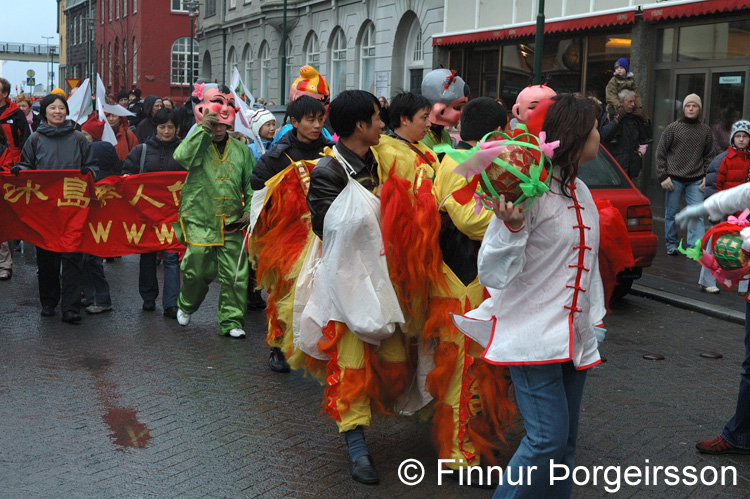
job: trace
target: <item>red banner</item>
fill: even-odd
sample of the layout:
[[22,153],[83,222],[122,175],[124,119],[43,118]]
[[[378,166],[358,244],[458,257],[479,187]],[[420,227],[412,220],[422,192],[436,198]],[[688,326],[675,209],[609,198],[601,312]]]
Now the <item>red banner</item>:
[[178,241],[171,223],[176,222],[181,190],[186,176],[185,172],[148,173],[124,177],[110,176],[94,184],[90,175],[85,177],[77,170],[22,171],[18,176],[0,172],[0,241],[22,240],[51,251],[60,252],[80,252],[106,257],[166,250],[181,251],[185,249]]

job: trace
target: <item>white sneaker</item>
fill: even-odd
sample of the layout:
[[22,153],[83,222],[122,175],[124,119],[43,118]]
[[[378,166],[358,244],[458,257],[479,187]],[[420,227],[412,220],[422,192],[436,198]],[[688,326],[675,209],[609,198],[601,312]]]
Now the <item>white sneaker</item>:
[[707,287],[705,286],[701,286],[701,290],[704,292],[711,294],[716,294],[720,292],[720,289],[716,286],[711,286]]
[[244,330],[240,328],[235,328],[231,330],[230,329],[229,336],[233,338],[241,339],[246,337],[246,334]]
[[191,314],[186,313],[180,309],[178,309],[177,314],[177,320],[179,324],[183,326],[187,326],[190,322],[191,318]]

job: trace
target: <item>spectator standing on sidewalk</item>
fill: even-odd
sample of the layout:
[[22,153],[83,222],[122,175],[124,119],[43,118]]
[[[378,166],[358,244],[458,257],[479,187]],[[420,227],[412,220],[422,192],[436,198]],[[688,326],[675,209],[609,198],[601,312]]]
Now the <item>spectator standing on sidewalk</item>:
[[609,107],[601,120],[600,126],[601,142],[627,173],[631,179],[637,178],[642,168],[642,157],[648,146],[652,141],[650,120],[641,107],[636,107],[636,94],[632,90],[624,89],[618,93],[619,106],[615,108]]
[[[661,136],[656,155],[658,181],[665,192],[665,229],[666,249],[668,255],[678,255],[678,228],[674,221],[675,216],[679,210],[681,198],[684,196],[688,205],[696,205],[702,203],[706,169],[713,158],[713,137],[710,127],[702,122],[700,117],[702,105],[700,97],[695,94],[689,94],[683,101],[683,117],[667,126]],[[701,223],[692,225],[688,231],[687,246],[692,247],[697,239],[701,238],[706,230]]]
[[[750,454],[750,302],[745,302],[745,356],[743,362],[735,413],[725,426],[721,434],[713,439],[697,442],[696,447],[699,452],[706,454]],[[697,223],[702,225],[704,216],[708,215],[710,220],[717,221],[723,217],[750,207],[750,183],[745,183],[734,188],[717,193],[709,199],[699,204],[687,207],[678,214],[675,219],[681,227],[693,225]],[[743,250],[750,249],[749,241],[745,240],[742,246]]]
[[[725,149],[712,160],[707,169],[704,193],[704,199],[708,199],[717,192],[716,184],[719,168],[727,152]],[[716,280],[708,269],[702,266],[698,282],[701,289],[708,293],[715,294],[720,291],[716,284]],[[710,247],[706,249],[710,250]]]

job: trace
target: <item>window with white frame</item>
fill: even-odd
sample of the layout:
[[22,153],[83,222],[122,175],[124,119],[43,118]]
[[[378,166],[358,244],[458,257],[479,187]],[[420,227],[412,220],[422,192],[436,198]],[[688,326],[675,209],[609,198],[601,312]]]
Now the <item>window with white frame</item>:
[[267,101],[269,97],[270,83],[270,77],[271,63],[270,50],[268,44],[264,42],[260,51],[261,68],[260,89],[260,94],[259,96]]
[[171,0],[171,10],[174,12],[183,12],[181,11],[187,12],[188,9],[184,7],[184,0]]
[[122,5],[122,15],[123,17],[127,16],[128,12],[128,5],[127,0],[122,0],[123,4]]
[[308,36],[305,47],[305,63],[313,66],[319,69],[320,57],[320,53],[318,36],[312,31]]
[[100,5],[100,18],[101,24],[104,24],[105,18],[105,0],[101,0]]
[[346,61],[347,57],[346,42],[343,30],[337,27],[331,45],[331,50],[330,95],[332,99],[340,92],[346,89]]
[[113,19],[113,0],[108,0],[108,20],[111,22]]
[[424,48],[421,27],[418,20],[414,19],[410,28],[409,34],[407,38],[405,66],[406,70],[404,75],[403,88],[409,90],[421,93],[421,81],[423,76],[424,66]]
[[247,91],[254,95],[253,90],[253,65],[252,50],[250,44],[247,44],[245,48],[244,55],[244,83]]
[[115,9],[116,7],[115,15],[115,19],[119,19],[120,17],[120,2],[119,0],[115,0]]
[[81,40],[82,42],[86,42],[88,41],[88,37],[90,25],[88,20],[82,17],[81,20],[81,24],[80,28],[81,32]]
[[100,54],[99,61],[100,67],[99,72],[100,74],[104,74],[105,56],[105,50],[103,44],[100,48]]
[[233,74],[234,69],[238,64],[238,59],[237,54],[234,48],[235,47],[231,47],[227,59],[227,73],[225,76],[224,81],[231,82]]
[[77,18],[73,18],[71,23],[72,27],[71,32],[71,45],[75,46],[77,43],[77,32],[76,34],[78,24],[77,22]]
[[132,84],[136,86],[137,80],[137,55],[138,55],[136,38],[134,36],[132,47],[133,45],[132,56],[133,61],[132,64]]
[[236,7],[236,0],[229,0],[228,4],[228,8],[231,9],[235,9]]
[[111,42],[108,46],[108,82],[111,87],[112,84],[112,72],[113,64],[112,49]]
[[375,77],[374,70],[376,49],[375,42],[375,27],[373,23],[368,21],[362,33],[359,46],[360,58],[360,89],[373,93],[375,92]]
[[[193,39],[193,48],[191,49],[191,37],[180,37],[173,43],[171,53],[171,84],[176,85],[189,85],[196,80],[195,75],[198,69],[198,55],[196,50],[197,42]],[[190,75],[191,59],[192,55],[192,60],[193,76]]]
[[133,0],[133,14],[137,13],[137,0]]
[[283,88],[291,87],[291,85],[298,76],[294,74],[294,63],[292,53],[293,48],[291,40],[288,37],[285,45],[286,55],[286,75],[287,81]]
[[129,66],[128,53],[128,48],[127,50],[128,45],[127,41],[124,37],[122,40],[122,47],[123,53],[122,57],[123,65],[123,78],[122,76],[123,85],[127,85],[127,71]]

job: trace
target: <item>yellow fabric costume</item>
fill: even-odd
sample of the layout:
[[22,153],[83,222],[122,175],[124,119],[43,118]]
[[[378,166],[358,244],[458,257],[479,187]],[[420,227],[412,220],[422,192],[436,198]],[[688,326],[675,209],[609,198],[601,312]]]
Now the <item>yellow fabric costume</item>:
[[[435,367],[427,377],[427,388],[435,400],[433,422],[433,439],[440,459],[454,459],[453,464],[446,465],[452,469],[480,465],[480,454],[492,459],[492,451],[495,446],[491,439],[496,435],[503,435],[505,428],[512,423],[515,415],[514,405],[507,398],[508,378],[504,367],[491,365],[481,360],[482,347],[461,333],[452,323],[450,313],[462,314],[477,307],[487,296],[474,271],[472,281],[466,285],[446,262],[442,262],[442,268],[448,288],[433,287],[430,294],[429,317],[424,332],[425,340],[433,338],[438,342],[435,352]],[[456,162],[447,155],[443,159],[434,183],[434,192],[446,225],[453,224],[459,232],[473,241],[481,241],[493,214],[489,209],[475,215],[473,202],[462,206],[450,195],[466,185],[466,179],[454,173]],[[462,247],[460,253],[476,262],[476,253],[468,254]]]

